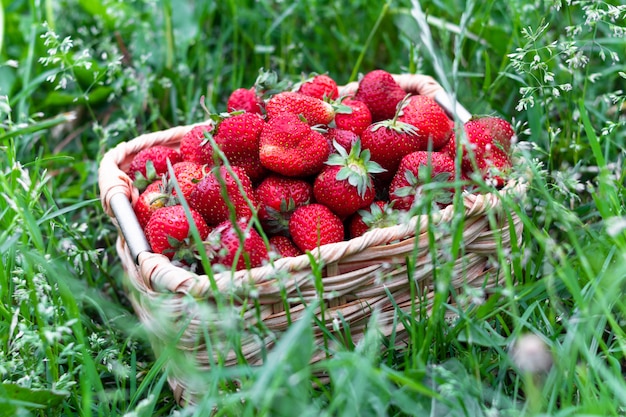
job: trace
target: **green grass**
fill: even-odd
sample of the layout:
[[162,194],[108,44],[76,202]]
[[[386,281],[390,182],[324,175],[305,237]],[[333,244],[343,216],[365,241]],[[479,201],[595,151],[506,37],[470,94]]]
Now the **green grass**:
[[[424,415],[483,416],[500,415],[623,415],[626,409],[626,304],[623,296],[626,284],[624,182],[626,50],[624,46],[626,11],[619,1],[464,1],[456,0],[371,2],[283,1],[205,1],[7,0],[0,2],[0,252],[0,415],[67,416],[202,416],[216,408],[216,415],[309,415],[313,416]],[[149,334],[139,323],[124,293],[122,268],[115,251],[116,230],[99,205],[97,166],[105,150],[142,133],[203,120],[202,95],[210,110],[223,110],[229,91],[253,83],[260,68],[272,69],[285,76],[328,71],[341,85],[372,69],[383,68],[391,72],[419,72],[434,76],[474,114],[497,114],[514,121],[532,179],[527,202],[504,201],[524,222],[523,244],[495,257],[512,259],[507,281],[487,301],[462,309],[447,304],[447,294],[440,294],[430,318],[418,314],[397,315],[410,328],[411,342],[405,350],[386,349],[373,320],[365,343],[352,347],[349,341],[329,359],[311,367],[313,325],[299,320],[281,338],[261,368],[216,366],[212,373],[199,373],[188,365],[187,372],[209,388],[197,407],[177,407],[164,377],[165,356],[177,354],[172,347],[156,360],[148,343]],[[517,371],[509,355],[509,346],[524,333],[539,334],[554,355],[552,371],[538,379]],[[317,371],[329,373],[331,384],[314,389],[310,383]],[[454,322],[441,319],[450,309],[459,316]],[[438,275],[443,284],[450,278],[443,264]],[[238,391],[227,384],[234,376],[242,383]]]

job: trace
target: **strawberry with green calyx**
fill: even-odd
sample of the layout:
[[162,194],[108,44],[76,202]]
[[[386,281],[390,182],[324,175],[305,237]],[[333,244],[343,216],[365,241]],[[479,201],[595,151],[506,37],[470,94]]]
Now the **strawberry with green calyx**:
[[[492,116],[475,116],[464,124],[464,131],[467,144],[461,144],[463,173],[469,177],[476,175],[498,187],[503,186],[511,169],[511,146],[515,138],[515,131],[509,122],[501,118]],[[456,142],[457,138],[453,136],[445,148],[454,158],[456,151]]]
[[261,133],[259,143],[259,155],[261,164],[267,169],[279,174],[290,177],[305,177],[317,174],[323,167],[330,152],[326,138],[319,132],[313,129],[294,114],[288,113],[275,116],[266,123]]
[[[174,183],[169,172],[162,175],[160,180],[155,181],[149,185],[145,190],[141,192],[138,198],[135,202],[133,208],[141,226],[145,227],[153,212],[162,207],[167,206],[175,205],[180,203]],[[185,199],[189,199],[191,192],[195,185],[205,174],[204,166],[188,161],[181,161],[172,166],[175,178],[182,192]]]
[[251,217],[253,209],[259,205],[250,178],[242,167],[233,166],[229,169],[225,166],[219,166],[214,168],[197,183],[189,198],[189,205],[201,214],[208,225],[216,225],[230,218],[230,210],[232,209],[236,218]]
[[[145,228],[146,237],[151,247],[153,252],[162,254],[173,260],[180,260],[189,265],[193,262],[196,251],[191,232],[192,229],[184,208],[180,205],[174,205],[160,208],[153,213]],[[205,239],[209,232],[209,228],[199,213],[190,208],[191,217],[201,239]]]
[[248,88],[238,88],[231,92],[227,101],[227,111],[231,112],[236,111],[242,111],[264,115],[265,113],[265,99],[276,93],[286,90],[289,86],[288,80],[279,81],[277,74],[273,71],[265,71],[262,67],[252,87]]
[[413,139],[417,142],[414,146],[415,150],[439,150],[446,145],[454,129],[454,123],[449,118],[443,109],[437,103],[433,98],[422,95],[411,95],[403,105],[397,120],[414,126],[417,133]]
[[[135,202],[133,208],[141,226],[145,227],[152,214],[158,209],[162,207],[175,205],[180,203],[174,183],[168,172],[162,175],[160,180],[155,181],[149,185],[145,190],[141,192],[138,198]],[[185,199],[189,198],[191,191],[195,185],[205,174],[204,166],[188,161],[182,161],[173,165],[172,168],[177,182],[182,192]]]
[[177,201],[173,196],[168,187],[168,182],[165,175],[161,180],[154,181],[143,190],[139,195],[133,206],[133,209],[141,227],[145,228],[150,218],[155,211],[165,206],[175,205]]
[[361,135],[364,130],[372,123],[372,116],[370,110],[364,102],[353,99],[349,97],[345,97],[340,101],[341,107],[337,107],[334,122],[335,127],[353,132],[358,135]]
[[253,86],[258,94],[265,100],[278,93],[289,90],[292,86],[292,82],[287,78],[281,80],[275,71],[267,70],[261,68]]
[[239,270],[258,267],[262,265],[265,260],[269,259],[268,251],[265,242],[259,233],[249,224],[245,218],[240,218],[234,225],[230,220],[226,220],[217,225],[209,234],[204,243],[204,248],[212,265],[222,265],[230,269],[234,266],[234,270]]
[[354,99],[365,103],[371,112],[373,122],[376,122],[393,118],[396,112],[396,108],[399,102],[405,97],[406,93],[394,79],[391,74],[383,70],[374,70],[364,75],[359,81],[358,88],[354,96]]
[[390,227],[399,224],[399,220],[398,211],[393,210],[393,203],[388,203],[381,200],[376,200],[368,207],[359,210],[350,217],[346,222],[348,235],[350,239],[361,236],[368,231],[374,228]]
[[213,164],[212,151],[210,147],[206,148],[206,134],[213,132],[214,124],[203,124],[195,126],[181,138],[180,145],[180,150],[183,160],[194,162],[200,164]]
[[[216,121],[216,125],[213,131],[205,134],[209,142],[209,135],[212,135],[216,146],[220,149],[228,160],[231,166],[237,166],[242,167],[253,182],[259,182],[266,174],[266,169],[262,166],[259,156],[259,146],[260,134],[266,124],[259,114],[243,112],[236,112],[218,115],[213,115]],[[205,146],[212,151],[212,144],[208,142]],[[219,163],[218,160],[213,163]]]
[[441,152],[418,151],[407,155],[403,158],[389,188],[390,200],[394,203],[394,207],[401,210],[408,210],[413,206],[415,199],[420,197],[420,191],[425,184],[431,183],[446,183],[446,187],[434,187],[426,192],[433,193],[432,200],[442,206],[452,203],[452,187],[450,183],[454,181],[456,172],[454,160],[448,154]]
[[335,100],[339,95],[337,82],[326,74],[317,74],[313,73],[308,77],[295,85],[294,84],[293,91],[312,97],[322,100]]
[[300,93],[288,91],[284,91],[273,96],[266,102],[266,113],[269,121],[285,114],[291,114],[297,116],[301,116],[309,126],[322,125],[327,125],[332,122],[335,116],[335,110],[331,104],[320,99],[305,95]]
[[377,163],[370,160],[370,152],[366,149],[361,151],[361,141],[356,141],[352,147],[349,154],[346,149],[334,142],[337,152],[330,155],[326,166],[316,178],[313,186],[313,190],[316,201],[327,206],[342,219],[352,214],[361,208],[369,206],[375,198],[375,193],[372,176],[386,171]]
[[242,111],[262,115],[264,112],[264,102],[254,87],[250,88],[238,88],[232,91],[227,100],[227,111]]
[[149,184],[160,178],[160,176],[167,172],[167,160],[172,164],[182,161],[182,155],[175,149],[160,145],[155,145],[140,151],[132,158],[128,172],[129,177],[134,180],[135,187],[141,191],[146,188]]
[[342,147],[346,149],[351,149],[353,145],[356,141],[360,140],[359,135],[349,130],[331,127],[326,130],[323,134],[326,138],[328,142],[331,153],[337,152],[333,144],[335,141]]
[[323,204],[314,203],[307,205],[301,206],[294,211],[289,222],[289,228],[291,237],[296,246],[304,252],[309,251],[322,245],[339,242],[344,239],[344,227],[341,219]]
[[277,174],[271,174],[263,180],[255,190],[259,202],[258,217],[264,229],[270,234],[274,234],[287,235],[289,218],[294,210],[298,207],[312,202],[313,198],[313,188],[310,183],[302,179],[285,177]]
[[[208,172],[208,167],[191,161],[184,161],[176,163],[172,167],[174,176],[182,193],[185,200],[189,200],[191,193],[195,187],[195,186]],[[167,181],[168,183],[167,188],[173,196],[177,195],[174,185],[169,177],[169,171],[167,177]]]
[[304,254],[293,242],[289,237],[277,235],[278,236],[273,236],[268,239],[270,245],[270,249],[279,257],[294,257]]
[[392,179],[402,158],[406,155],[419,149],[416,145],[417,129],[412,125],[399,121],[398,118],[401,113],[405,101],[399,101],[394,118],[381,121],[372,124],[361,134],[361,142],[362,148],[370,151],[372,160],[378,163],[387,171],[379,176],[379,180],[383,183]]

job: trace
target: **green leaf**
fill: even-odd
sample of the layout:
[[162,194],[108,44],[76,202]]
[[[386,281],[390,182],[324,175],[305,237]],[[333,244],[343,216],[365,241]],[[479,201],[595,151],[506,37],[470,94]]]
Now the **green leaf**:
[[47,95],[43,102],[43,106],[48,107],[52,107],[82,104],[88,104],[92,105],[99,104],[105,101],[113,91],[113,88],[101,86],[95,88],[89,93],[87,95],[78,93],[74,93],[74,94],[59,90],[51,92]]
[[353,111],[352,107],[349,106],[344,104],[334,104],[333,107],[335,111],[336,114],[351,114]]
[[[291,325],[286,332],[281,335],[278,342],[269,355],[256,376],[254,384],[249,391],[249,397],[254,404],[261,404],[275,411],[270,415],[299,415],[293,409],[285,410],[292,401],[288,401],[290,397],[306,396],[310,388],[310,376],[311,370],[309,365],[313,352],[314,342],[312,321],[313,323],[314,312],[317,307],[316,303],[311,303],[300,318]],[[290,387],[286,390],[282,388]]]
[[471,344],[487,347],[499,347],[504,346],[508,343],[505,338],[495,331],[487,321],[468,321],[464,331],[460,332],[457,338],[459,341]]
[[2,383],[0,389],[0,417],[16,415],[17,408],[39,409],[43,410],[57,406],[66,398],[71,394],[66,391],[62,391],[26,388],[10,383]]

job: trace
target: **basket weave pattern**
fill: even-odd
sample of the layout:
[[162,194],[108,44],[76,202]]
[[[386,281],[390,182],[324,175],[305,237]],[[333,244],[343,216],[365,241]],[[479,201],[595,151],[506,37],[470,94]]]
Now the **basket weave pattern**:
[[[429,223],[435,230],[450,223],[455,212],[451,205],[429,217],[424,216],[414,217],[407,223],[372,230],[360,237],[347,241],[322,246],[311,253],[322,262],[325,310],[322,321],[333,332],[333,319],[339,318],[350,326],[350,332],[355,343],[361,339],[373,310],[379,311],[381,333],[387,336],[393,334],[399,344],[405,335],[401,324],[393,325],[397,307],[407,311],[415,301],[411,298],[410,281],[407,276],[406,257],[416,259],[412,278],[420,290],[419,302],[424,311],[428,311],[435,293],[432,252],[429,243]],[[165,256],[148,252],[140,253],[136,263],[123,236],[120,232],[117,243],[117,250],[127,275],[128,294],[136,313],[149,331],[156,355],[179,334],[177,349],[190,356],[199,368],[208,368],[212,360],[203,341],[207,330],[206,314],[201,304],[212,305],[215,294],[207,276],[200,276],[172,264]],[[247,334],[246,330],[260,322],[276,336],[288,327],[288,313],[291,321],[297,320],[303,313],[307,301],[317,300],[319,295],[312,277],[309,256],[303,256],[279,259],[270,264],[250,270],[218,273],[213,277],[218,290],[245,297],[253,293],[258,305],[241,306],[244,334],[242,338],[242,353],[250,364],[260,364],[264,352],[275,342],[275,336],[262,338]],[[502,215],[500,194],[468,194],[464,196],[463,255],[455,260],[451,287],[460,291],[465,287],[488,288],[498,285],[502,272],[489,258],[499,250],[521,242],[522,223],[514,213]],[[125,172],[134,154],[147,147],[161,145],[177,148],[182,136],[194,126],[188,125],[146,134],[121,144],[107,152],[100,165],[99,178],[102,205],[115,224],[136,219],[116,219],[110,205],[111,197],[122,192],[133,204],[139,195]],[[401,74],[393,77],[408,92],[433,96],[443,89],[429,76]],[[168,379],[178,401],[192,401],[199,388],[184,379],[184,373],[173,370]],[[501,192],[523,198],[526,192],[526,183],[510,181]],[[165,314],[174,323],[181,320],[181,329],[173,329],[160,323]],[[447,248],[452,238],[444,233],[437,241],[438,247]],[[238,359],[234,352],[223,357],[225,366],[237,364]],[[343,92],[354,90],[357,84],[343,86]],[[283,294],[291,301],[286,312]],[[494,219],[499,220],[498,229],[493,229]],[[324,357],[321,351],[313,360]]]

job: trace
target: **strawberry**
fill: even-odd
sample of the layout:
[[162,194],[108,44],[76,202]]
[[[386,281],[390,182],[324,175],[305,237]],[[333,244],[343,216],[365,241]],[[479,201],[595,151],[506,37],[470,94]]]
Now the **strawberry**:
[[371,112],[372,120],[374,122],[393,118],[398,104],[407,94],[394,79],[391,74],[383,70],[375,70],[365,74],[359,82],[358,88],[355,94],[354,99],[365,103]]
[[[206,166],[190,161],[182,161],[173,165],[173,169],[174,175],[183,195],[184,199],[189,200],[191,193],[195,187],[196,183],[202,179],[206,173]],[[176,197],[176,190],[172,183],[170,187],[172,195]]]
[[194,127],[181,138],[180,145],[180,153],[182,154],[183,160],[194,162],[200,164],[213,164],[212,151],[210,144],[207,148],[207,143],[206,134],[211,132],[213,129],[213,124],[203,124]]
[[150,218],[155,211],[162,207],[169,205],[173,205],[173,199],[171,194],[166,190],[167,182],[163,176],[162,180],[156,180],[146,187],[139,195],[133,206],[134,211],[139,222],[142,228],[145,228]]
[[359,139],[359,135],[351,131],[338,128],[328,128],[326,132],[322,134],[326,137],[329,144],[330,152],[334,153],[336,150],[333,144],[335,141],[341,146],[346,149],[351,149],[354,143]]
[[303,251],[311,250],[319,246],[326,244],[339,242],[343,240],[344,236],[344,227],[342,221],[329,208],[322,204],[315,203],[307,205],[301,206],[294,211],[289,222],[289,230],[293,241],[298,248]]
[[369,149],[373,161],[377,162],[387,171],[378,177],[383,183],[390,180],[393,176],[402,158],[409,153],[419,150],[419,143],[415,140],[417,137],[417,131],[415,127],[409,124],[398,121],[399,112],[397,112],[393,119],[384,120],[371,125],[361,134],[361,140],[363,149]]
[[360,135],[372,122],[372,115],[367,105],[362,101],[355,100],[349,97],[347,97],[340,102],[343,105],[351,110],[337,110],[335,115],[334,122],[337,128],[351,131],[358,135]]
[[295,115],[288,113],[286,114],[278,115],[268,121],[262,130],[259,143],[260,160],[262,165],[272,171],[290,177],[304,177],[316,174],[322,169],[330,152],[326,138],[320,133],[314,130]]
[[[194,246],[191,241],[190,224],[186,215],[185,210],[181,205],[174,205],[160,208],[153,213],[145,228],[146,237],[153,251],[164,255],[171,259],[180,259],[189,264],[194,252]],[[201,239],[205,239],[209,232],[209,228],[199,213],[190,208],[191,217],[199,233]]]
[[447,153],[453,159],[457,158],[456,157],[456,146],[455,135],[455,131],[453,130],[448,141],[446,143],[439,151],[445,153]]
[[264,102],[257,93],[255,87],[250,88],[239,88],[232,91],[227,101],[227,111],[231,112],[234,111],[243,111],[262,115],[264,110]]
[[335,118],[335,111],[332,105],[320,99],[312,97],[296,92],[285,91],[274,95],[270,98],[266,104],[266,111],[268,120],[271,120],[283,114],[287,113],[303,117],[310,126],[321,125],[327,125]]
[[[427,183],[438,182],[448,182],[454,180],[456,171],[454,161],[447,153],[439,152],[418,151],[407,155],[403,158],[389,188],[390,200],[394,203],[394,207],[401,210],[407,210],[411,208],[414,202],[415,198],[419,196],[418,192],[421,186]],[[432,199],[441,205],[445,205],[451,202],[450,195],[450,188],[434,188],[428,192],[436,193]]]
[[383,168],[378,164],[370,160],[370,152],[366,150],[361,151],[360,141],[356,141],[348,154],[347,150],[336,143],[337,153],[332,153],[327,162],[328,166],[324,168],[314,181],[313,190],[316,201],[329,207],[339,218],[343,219],[360,209],[369,206],[375,197],[372,175],[383,172]]
[[302,179],[284,177],[279,175],[273,174],[265,178],[256,189],[256,192],[259,203],[258,216],[264,229],[273,234],[288,234],[288,222],[291,214],[297,207],[310,203],[313,199],[313,188],[311,184]]
[[234,225],[230,220],[226,220],[217,225],[210,233],[205,242],[204,246],[208,256],[211,260],[212,265],[219,264],[231,268],[235,265],[235,270],[258,267],[262,265],[263,261],[269,258],[266,244],[260,234],[242,218]]
[[172,164],[182,161],[182,155],[175,149],[160,145],[156,145],[139,151],[132,159],[128,170],[128,174],[135,182],[136,187],[141,190],[163,174],[167,172],[167,160]]
[[[464,173],[471,177],[471,173],[477,173],[485,180],[494,182],[496,186],[504,185],[506,175],[511,167],[510,152],[511,144],[515,137],[515,133],[510,123],[501,118],[489,116],[475,117],[464,124],[465,135],[470,151],[466,146],[462,146],[462,166]],[[455,152],[455,139],[452,139],[446,149],[450,152]]]
[[329,76],[325,74],[317,74],[319,75],[314,75],[296,86],[296,92],[322,100],[329,99],[334,100],[339,96],[337,82]]
[[[259,141],[261,132],[265,124],[264,120],[256,113],[234,113],[218,116],[217,126],[212,133],[216,144],[232,166],[242,166],[250,178],[253,182],[257,182],[266,175],[266,170],[261,164],[259,157]],[[210,149],[212,145],[208,144],[206,146]]]
[[[171,180],[168,172],[162,175],[161,179],[153,182],[140,194],[133,207],[136,215],[141,226],[145,227],[152,213],[161,207],[174,205],[180,203],[173,181]],[[191,191],[195,185],[204,175],[204,166],[188,161],[182,161],[173,165],[172,168],[176,179],[185,199],[189,198]]]
[[[252,216],[252,210],[248,203],[254,207],[258,206],[256,195],[252,187],[252,182],[242,167],[231,166],[234,177],[225,166],[215,167],[197,183],[189,198],[189,205],[200,213],[209,225],[216,225],[230,218],[230,206],[234,211],[235,218],[248,217]],[[224,200],[223,191],[228,196],[228,200]],[[241,184],[242,193],[237,182],[237,178]]]
[[381,200],[378,200],[373,202],[370,206],[359,210],[347,220],[347,231],[350,239],[361,236],[372,228],[387,227],[398,224],[399,220],[392,208],[392,204],[386,202]]
[[401,108],[401,113],[398,118],[399,121],[410,124],[416,127],[417,134],[415,140],[419,143],[415,146],[421,150],[428,150],[430,141],[431,150],[440,150],[448,141],[453,131],[454,123],[448,117],[444,110],[439,106],[435,100],[430,97],[422,95],[413,95],[408,98],[405,105]]
[[274,252],[281,257],[294,257],[304,254],[298,247],[297,248],[291,239],[285,236],[277,236],[273,236],[268,239],[270,245],[270,249]]

